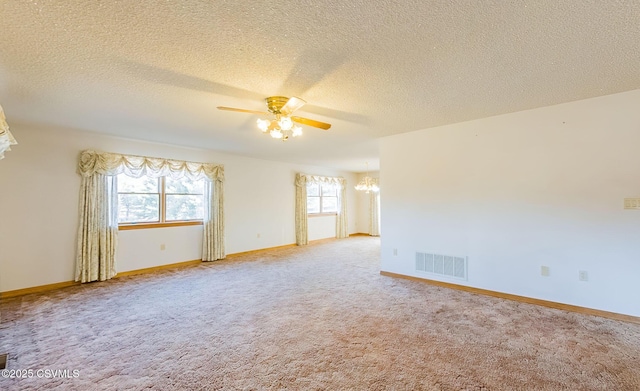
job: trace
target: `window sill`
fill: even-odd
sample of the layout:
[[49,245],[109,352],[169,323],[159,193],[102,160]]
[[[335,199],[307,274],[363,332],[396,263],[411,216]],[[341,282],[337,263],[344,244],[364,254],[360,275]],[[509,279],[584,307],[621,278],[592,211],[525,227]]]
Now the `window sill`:
[[139,229],[160,228],[173,227],[188,226],[203,225],[203,221],[177,221],[175,222],[166,222],[144,223],[122,224],[117,228],[120,230],[134,230]]
[[334,213],[318,213],[308,214],[308,217],[318,217],[333,216],[337,216],[337,213],[333,212]]

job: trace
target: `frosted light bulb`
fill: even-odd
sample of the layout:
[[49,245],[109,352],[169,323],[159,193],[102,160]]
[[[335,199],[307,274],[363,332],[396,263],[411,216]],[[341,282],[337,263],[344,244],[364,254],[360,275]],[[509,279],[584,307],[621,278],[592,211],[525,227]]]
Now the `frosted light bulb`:
[[281,129],[287,131],[291,129],[293,125],[291,118],[284,116],[286,117],[281,117],[278,122],[279,125]]
[[267,131],[271,121],[263,119],[258,119],[257,121],[257,125],[259,129],[263,132],[265,132]]
[[283,136],[282,132],[278,129],[273,129],[275,130],[271,130],[270,134],[272,138],[279,139],[283,137]]

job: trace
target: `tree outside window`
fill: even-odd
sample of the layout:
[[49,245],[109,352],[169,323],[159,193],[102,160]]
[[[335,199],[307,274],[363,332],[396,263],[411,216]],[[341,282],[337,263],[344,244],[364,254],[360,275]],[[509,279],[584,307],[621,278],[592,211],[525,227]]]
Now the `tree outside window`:
[[313,183],[315,184],[307,184],[307,214],[336,214],[338,209],[338,196],[337,187],[334,185]]
[[187,221],[202,221],[204,214],[204,180],[194,181],[188,178],[183,178],[176,180],[169,177],[152,178],[147,176],[133,178],[120,173],[117,177],[118,185],[118,220],[120,224],[151,223],[157,223]]
[[169,177],[165,177],[165,194],[166,206],[165,221],[203,220],[204,215],[204,180],[194,181],[183,178],[179,180],[175,180]]

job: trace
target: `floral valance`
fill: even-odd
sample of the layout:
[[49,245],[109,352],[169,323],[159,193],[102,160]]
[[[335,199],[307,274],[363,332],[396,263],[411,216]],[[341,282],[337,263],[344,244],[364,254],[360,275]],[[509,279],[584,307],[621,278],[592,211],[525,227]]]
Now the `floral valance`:
[[0,159],[4,158],[4,151],[10,151],[10,145],[16,145],[17,143],[15,139],[12,135],[9,129],[4,112],[0,105]]
[[184,176],[197,180],[206,178],[212,181],[224,182],[224,166],[210,163],[201,163],[159,158],[130,155],[125,155],[114,153],[98,152],[91,150],[86,150],[81,152],[78,168],[78,173],[85,177],[89,177],[96,173],[110,176],[125,173],[126,175],[138,178],[144,176],[156,177],[167,176],[177,179]]
[[305,174],[301,173],[297,173],[296,176],[295,185],[300,187],[305,186],[308,184],[318,184],[333,185],[341,188],[346,185],[346,180],[341,177],[330,177],[310,175]]

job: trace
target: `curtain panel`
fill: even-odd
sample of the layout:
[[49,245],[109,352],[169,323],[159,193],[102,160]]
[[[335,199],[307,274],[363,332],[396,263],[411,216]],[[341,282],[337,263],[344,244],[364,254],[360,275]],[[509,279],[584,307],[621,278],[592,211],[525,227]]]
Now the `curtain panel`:
[[116,177],[96,173],[91,176],[81,178],[80,200],[79,207],[79,220],[75,280],[81,282],[104,281],[116,275],[116,254],[118,230],[117,191],[117,182]]
[[203,236],[202,261],[209,262],[225,258],[225,235],[224,212],[223,181],[218,180],[214,181],[207,181],[205,184],[205,206],[203,226]]
[[336,219],[336,238],[345,238],[349,237],[348,229],[347,212],[346,184],[346,182],[343,178],[339,178],[342,179],[338,189],[340,195],[338,199],[338,207]]
[[308,231],[307,208],[307,176],[297,172],[295,182],[296,191],[295,210],[295,222],[296,242],[297,246],[308,245]]
[[338,209],[336,219],[336,238],[345,238],[349,236],[348,231],[347,209],[346,190],[346,180],[341,177],[330,177],[309,175],[297,172],[295,182],[296,192],[295,215],[296,244],[300,246],[308,244],[308,226],[307,203],[307,184],[321,184],[337,186],[339,192],[338,203]]
[[196,180],[205,179],[205,215],[203,223],[203,244],[202,261],[210,261],[225,258],[224,239],[223,188],[224,178],[224,166],[207,163],[199,163],[158,158],[86,150],[81,152],[78,165],[78,172],[81,177],[76,263],[76,281],[86,282],[110,279],[116,274],[116,257],[118,226],[118,204],[116,176],[121,173],[137,178],[144,176],[155,177],[167,176],[176,179],[187,177]]

